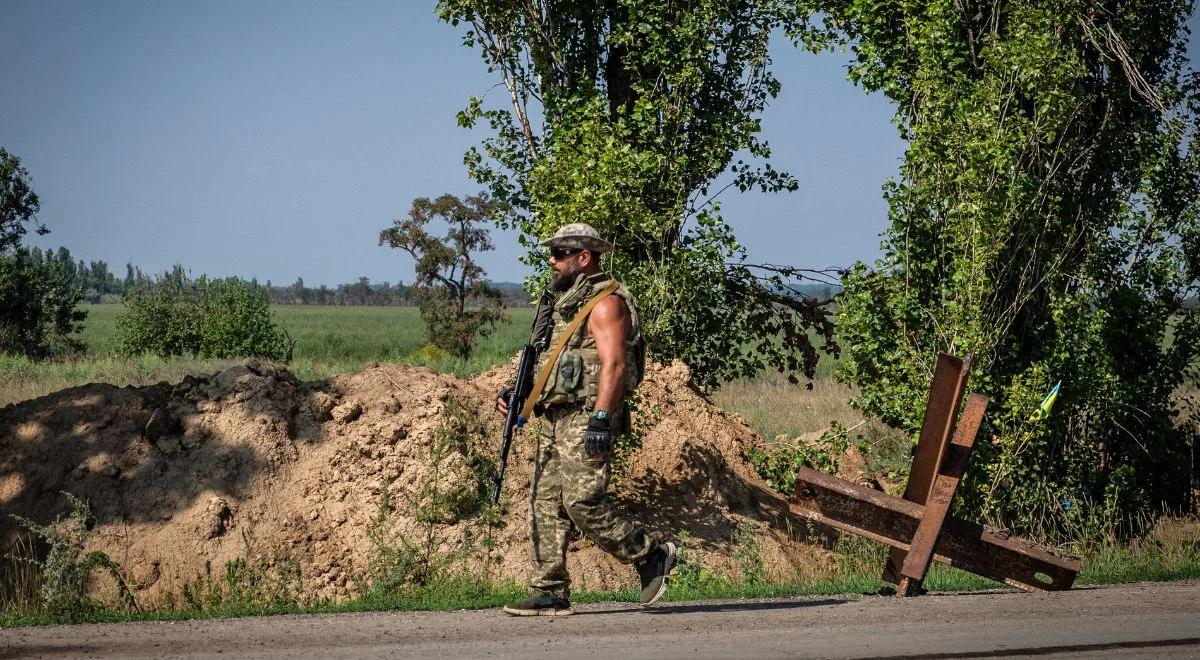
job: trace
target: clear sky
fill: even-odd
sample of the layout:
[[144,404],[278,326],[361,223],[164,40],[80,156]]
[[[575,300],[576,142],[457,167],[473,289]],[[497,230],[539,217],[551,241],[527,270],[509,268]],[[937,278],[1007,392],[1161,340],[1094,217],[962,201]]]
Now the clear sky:
[[[477,192],[462,166],[462,153],[484,135],[456,127],[454,117],[470,96],[486,93],[496,82],[475,51],[460,45],[461,30],[436,21],[432,2],[300,2],[289,0],[230,2],[3,0],[0,17],[0,144],[21,158],[43,203],[40,218],[53,233],[26,241],[44,247],[67,246],[79,259],[104,259],[119,276],[128,260],[152,273],[180,262],[195,274],[238,275],[285,284],[301,275],[309,285],[348,282],[365,275],[375,282],[412,280],[412,263],[403,254],[376,245],[378,231],[406,213],[414,197]],[[896,172],[903,146],[890,122],[893,110],[883,97],[865,95],[844,80],[845,55],[810,55],[781,42],[773,48],[782,94],[764,115],[764,136],[775,150],[774,164],[799,178],[799,191],[780,195],[725,193],[722,209],[755,260],[811,267],[839,266],[876,257],[886,209],[880,192],[883,181]],[[497,250],[480,259],[493,279],[518,281],[524,276],[514,235],[496,234]]]

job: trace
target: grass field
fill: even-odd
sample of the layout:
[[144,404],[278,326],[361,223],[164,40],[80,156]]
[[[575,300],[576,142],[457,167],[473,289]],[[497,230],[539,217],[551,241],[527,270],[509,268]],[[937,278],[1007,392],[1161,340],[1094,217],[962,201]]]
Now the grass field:
[[[509,310],[510,321],[498,325],[494,333],[482,339],[469,362],[450,357],[434,358],[424,351],[425,339],[418,309],[406,307],[346,307],[275,306],[275,320],[297,341],[291,370],[301,379],[315,380],[339,373],[353,373],[376,361],[426,365],[436,370],[469,377],[510,359],[526,341],[533,315],[530,308]],[[132,358],[117,356],[116,320],[123,309],[123,304],[85,305],[88,315],[80,338],[86,346],[86,355],[80,359],[36,362],[23,358],[0,355],[0,406],[22,401],[65,388],[93,382],[105,382],[121,386],[148,384],[161,381],[177,382],[186,375],[214,371],[239,361],[143,356]],[[755,430],[768,440],[779,435],[795,436],[827,428],[834,419],[850,429],[862,418],[846,404],[853,391],[829,378],[833,362],[826,358],[819,367],[813,390],[788,384],[783,377],[770,373],[758,379],[731,382],[713,395],[715,404],[743,415]]]
[[[297,341],[294,355],[295,363],[309,367],[325,375],[357,370],[372,362],[407,362],[420,359],[417,355],[426,343],[418,309],[409,307],[346,307],[278,306],[273,309],[277,323]],[[482,339],[470,362],[451,361],[443,365],[459,373],[476,373],[507,359],[517,352],[526,340],[532,317],[532,309],[509,310],[511,321],[498,325],[493,335]],[[89,316],[80,337],[84,342],[88,356],[111,356],[117,352],[116,319],[124,308],[121,304],[85,305]]]
[[[373,362],[396,362],[427,365],[436,370],[469,377],[510,359],[526,341],[532,317],[532,309],[510,310],[510,322],[499,324],[493,334],[481,340],[471,360],[435,356],[422,349],[426,343],[418,309],[397,307],[330,307],[282,306],[274,308],[277,322],[297,341],[291,369],[302,379],[313,380],[339,373],[357,372]],[[79,337],[85,343],[86,355],[78,359],[36,362],[20,357],[0,356],[0,405],[26,400],[65,388],[93,382],[104,382],[119,385],[141,385],[162,381],[177,381],[190,374],[212,371],[237,362],[206,359],[117,356],[116,319],[124,307],[119,304],[83,306],[89,314]]]

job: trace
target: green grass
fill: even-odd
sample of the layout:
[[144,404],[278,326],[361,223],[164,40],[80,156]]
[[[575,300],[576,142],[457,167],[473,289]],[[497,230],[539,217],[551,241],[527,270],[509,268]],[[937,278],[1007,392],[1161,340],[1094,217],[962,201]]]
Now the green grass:
[[[55,615],[42,612],[0,611],[0,628],[86,622],[165,621],[287,614],[321,614],[378,611],[442,611],[493,608],[524,597],[529,591],[523,586],[511,583],[492,584],[464,578],[453,578],[425,587],[415,587],[395,596],[354,599],[343,603],[291,603],[260,605],[217,606],[210,609],[162,609],[137,614],[122,610],[104,607],[73,615]],[[673,583],[665,598],[667,602],[787,597],[837,596],[848,599],[888,592],[894,587],[877,577],[885,552],[882,545],[852,539],[841,560],[843,567],[853,563],[854,570],[814,579],[786,583],[707,581],[689,584],[685,581]],[[1083,554],[1084,569],[1076,582],[1077,586],[1116,584],[1132,582],[1200,579],[1200,542],[1167,546],[1146,541],[1129,544],[1104,544]],[[1009,588],[998,583],[940,564],[933,564],[924,585],[932,592],[967,592]],[[571,596],[576,603],[615,602],[637,602],[638,592],[631,589],[616,591],[578,591]]]
[[[273,310],[277,323],[297,341],[294,356],[297,363],[314,365],[328,374],[360,369],[371,362],[401,362],[410,360],[426,343],[418,309],[410,307],[351,307],[275,306]],[[518,351],[527,338],[532,316],[532,309],[509,309],[511,321],[497,326],[496,332],[480,341],[472,360],[463,367],[469,369],[506,360]],[[110,356],[117,354],[116,321],[124,306],[119,304],[84,305],[89,316],[80,335],[89,356]]]
[[[532,309],[510,309],[511,321],[497,325],[495,332],[481,340],[469,361],[447,356],[438,357],[422,350],[426,343],[418,309],[402,307],[344,307],[278,306],[274,308],[277,322],[297,341],[291,369],[302,380],[316,380],[340,373],[355,373],[376,362],[396,362],[429,366],[438,371],[469,377],[509,360],[527,340],[532,317]],[[84,305],[89,315],[79,336],[87,348],[84,357],[67,360],[32,361],[22,357],[0,356],[0,406],[25,400],[65,388],[96,382],[118,385],[143,385],[161,381],[175,382],[190,374],[204,373],[226,367],[239,361],[185,358],[125,357],[117,355],[116,319],[123,309],[123,304]]]

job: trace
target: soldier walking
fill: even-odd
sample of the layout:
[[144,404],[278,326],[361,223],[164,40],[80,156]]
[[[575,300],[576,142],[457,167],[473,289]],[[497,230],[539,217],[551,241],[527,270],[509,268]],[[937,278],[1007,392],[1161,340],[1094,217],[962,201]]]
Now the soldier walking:
[[[676,546],[626,519],[612,504],[607,493],[614,437],[627,430],[629,417],[624,402],[642,380],[645,351],[638,314],[631,292],[600,268],[600,255],[614,248],[590,225],[579,223],[567,225],[541,244],[550,249],[550,264],[554,274],[551,348],[564,343],[562,352],[544,351],[537,365],[538,377],[532,395],[541,416],[532,482],[530,525],[533,594],[529,598],[503,607],[505,613],[520,616],[572,614],[566,558],[572,523],[600,547],[623,562],[633,564],[641,580],[641,604],[648,606],[661,599],[675,564]],[[506,415],[508,391],[502,391],[496,408]]]

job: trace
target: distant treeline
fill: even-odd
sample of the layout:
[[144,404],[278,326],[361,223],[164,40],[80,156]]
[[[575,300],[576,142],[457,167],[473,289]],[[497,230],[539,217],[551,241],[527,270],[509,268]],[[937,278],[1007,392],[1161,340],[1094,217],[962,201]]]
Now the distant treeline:
[[[131,263],[126,263],[124,277],[118,277],[104,260],[86,261],[74,258],[67,247],[43,250],[31,246],[29,253],[32,261],[39,265],[49,262],[57,264],[71,277],[73,287],[84,291],[84,300],[89,303],[120,302],[127,291],[138,288],[149,289],[161,288],[174,284],[186,284],[194,280],[182,265],[176,264],[171,270],[151,275]],[[402,283],[371,283],[367,277],[360,277],[357,281],[333,286],[322,285],[315,287],[306,286],[301,277],[290,285],[278,286],[269,281],[262,285],[255,277],[245,281],[253,287],[266,289],[271,304],[282,305],[367,306],[418,306],[415,289]],[[528,303],[528,297],[517,283],[493,283],[502,293],[505,306],[521,306]]]
[[[415,288],[401,283],[392,284],[387,281],[373,285],[367,277],[359,277],[355,283],[340,284],[335,287],[323,285],[316,287],[307,287],[301,277],[287,286],[277,286],[268,281],[265,286],[268,290],[270,302],[277,305],[370,306],[419,306]],[[529,298],[518,283],[492,283],[502,294],[503,303],[507,306],[523,306],[529,303]],[[252,279],[251,283],[257,285],[257,281]]]
[[[177,264],[170,271],[151,275],[130,263],[126,263],[124,277],[117,277],[103,260],[85,261],[81,259],[76,260],[66,247],[45,251],[32,246],[29,250],[33,262],[40,264],[46,261],[59,263],[71,277],[75,286],[82,289],[87,303],[120,302],[126,291],[133,287],[156,288],[171,282],[188,282],[191,278],[183,266]],[[371,283],[367,277],[361,277],[355,282],[329,286],[309,287],[300,277],[290,285],[274,285],[270,280],[261,285],[255,277],[247,281],[253,286],[267,288],[271,304],[285,305],[358,306],[418,306],[414,288],[400,283]],[[499,282],[492,284],[502,292],[504,304],[509,307],[528,305],[529,299],[518,283]],[[820,300],[829,300],[842,291],[837,284],[807,284],[795,287],[796,291]],[[1192,314],[1200,309],[1200,302],[1194,298],[1184,302],[1184,310]]]

